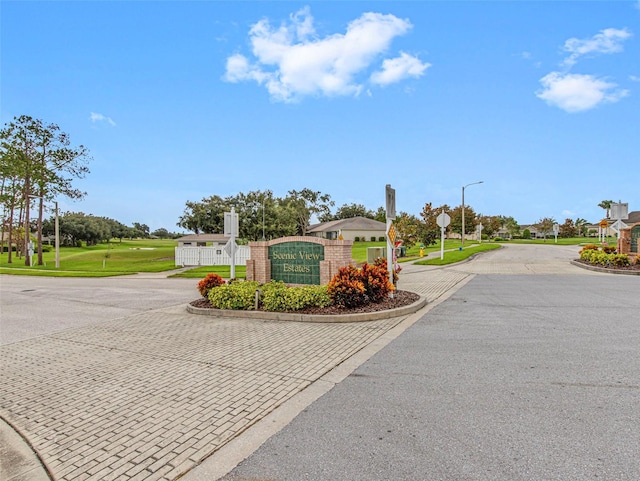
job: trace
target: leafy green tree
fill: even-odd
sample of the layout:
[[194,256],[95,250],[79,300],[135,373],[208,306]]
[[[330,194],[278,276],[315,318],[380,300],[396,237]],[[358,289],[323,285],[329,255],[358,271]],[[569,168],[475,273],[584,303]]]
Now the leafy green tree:
[[364,205],[352,203],[353,204],[344,204],[337,210],[335,215],[333,216],[334,220],[348,219],[355,217],[364,217],[374,219],[375,215],[371,210],[367,209]]
[[[441,238],[441,229],[437,224],[437,218],[443,211],[448,214],[450,212],[450,208],[447,204],[434,208],[432,207],[432,203],[426,203],[421,212],[422,221],[419,232],[420,241],[425,244],[425,246],[436,244],[437,240]],[[447,226],[445,233],[449,230]]]
[[[462,206],[460,205],[451,210],[449,214],[451,218],[451,222],[450,227],[451,231],[456,233],[460,235],[462,234]],[[473,232],[477,224],[475,211],[469,206],[465,204],[465,235]]]
[[[15,118],[0,131],[2,157],[13,162],[14,166],[13,174],[21,181],[22,191],[22,210],[24,214],[24,225],[30,225],[30,212],[33,198],[38,199],[37,241],[38,245],[38,264],[43,265],[42,246],[42,226],[45,203],[60,195],[75,199],[82,198],[86,194],[72,187],[73,179],[84,177],[89,171],[87,164],[90,159],[88,151],[84,146],[72,147],[68,135],[55,124],[45,124],[42,120],[23,115]],[[25,255],[25,264],[29,265],[29,257]]]
[[573,220],[568,218],[567,218],[563,224],[559,225],[559,231],[558,235],[563,238],[568,238],[577,236],[578,231]]
[[150,229],[148,225],[142,223],[134,222],[133,224],[133,228],[136,232],[136,237],[147,238],[149,237],[150,233]]
[[394,224],[397,231],[399,239],[409,248],[416,244],[420,239],[419,233],[421,221],[415,216],[401,211],[396,217]]
[[520,227],[517,221],[512,217],[505,217],[503,220],[504,224],[503,226],[505,227],[507,231],[512,237],[520,234]]
[[374,214],[373,219],[378,221],[381,222],[386,223],[386,210],[383,206],[379,206]]
[[534,225],[540,234],[541,233],[543,236],[543,238],[546,242],[546,237],[553,232],[553,226],[557,223],[554,218],[546,217],[542,218]]
[[297,234],[302,236],[306,235],[311,217],[315,215],[318,219],[325,217],[331,213],[331,207],[335,204],[331,200],[330,195],[306,188],[299,191],[293,190],[289,191],[286,200],[289,206],[296,214]]
[[[500,216],[491,216],[479,215],[477,221],[480,225],[481,223],[483,227],[482,233],[487,235],[488,237],[492,237],[503,227],[505,220]],[[466,223],[466,213],[465,215],[465,225]]]

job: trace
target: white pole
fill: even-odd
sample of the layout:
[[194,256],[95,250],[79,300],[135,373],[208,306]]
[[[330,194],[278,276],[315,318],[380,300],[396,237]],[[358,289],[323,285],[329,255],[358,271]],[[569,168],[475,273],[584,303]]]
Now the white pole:
[[231,226],[230,230],[231,232],[230,241],[231,253],[230,276],[231,279],[235,279],[235,237],[236,234],[235,229],[235,210],[232,206],[231,213]]
[[[441,252],[440,259],[443,260],[444,258],[444,251],[445,231],[445,227],[441,226]],[[443,218],[444,216],[444,210],[443,208],[442,212]]]
[[59,228],[59,218],[58,203],[59,202],[55,201],[55,228],[54,226],[55,234],[55,267],[58,269],[60,266],[60,251]]

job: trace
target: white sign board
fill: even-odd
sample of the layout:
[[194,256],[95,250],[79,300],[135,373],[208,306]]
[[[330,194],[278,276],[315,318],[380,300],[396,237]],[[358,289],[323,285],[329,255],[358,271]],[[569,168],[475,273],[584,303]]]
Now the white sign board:
[[395,191],[388,183],[386,186],[386,218],[389,219],[394,220],[396,217]]
[[612,219],[627,220],[628,218],[628,203],[611,203],[610,216]]
[[238,215],[232,208],[232,212],[224,212],[224,236],[229,237],[237,237],[239,230],[239,224]]
[[442,228],[446,227],[450,224],[451,220],[450,216],[444,212],[442,212],[442,213],[438,215],[436,221],[438,226]]

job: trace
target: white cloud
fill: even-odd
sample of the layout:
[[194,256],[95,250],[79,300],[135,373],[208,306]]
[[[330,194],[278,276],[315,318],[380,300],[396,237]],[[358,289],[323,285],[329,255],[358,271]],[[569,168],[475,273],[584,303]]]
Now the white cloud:
[[570,56],[564,59],[563,64],[570,67],[574,65],[581,56],[594,53],[609,54],[623,51],[623,41],[631,37],[633,34],[626,29],[607,28],[590,38],[585,39],[571,38],[567,40],[564,45],[564,51],[569,52]]
[[92,123],[101,122],[106,122],[110,125],[112,126],[116,126],[116,124],[111,118],[99,113],[91,112],[90,115],[90,119]]
[[382,69],[373,73],[370,79],[372,83],[380,85],[386,85],[398,82],[408,77],[412,77],[416,78],[422,76],[427,68],[432,65],[428,63],[423,63],[417,58],[401,51],[401,56],[393,59],[385,59],[382,64]]
[[632,75],[630,75],[628,79],[634,82],[640,82],[640,76]]
[[[224,80],[231,82],[254,81],[266,87],[273,99],[286,102],[295,101],[306,95],[359,95],[365,88],[366,74],[373,64],[389,47],[395,37],[406,34],[412,27],[411,22],[393,16],[369,12],[350,22],[344,34],[335,34],[320,38],[316,34],[309,8],[305,8],[290,16],[288,24],[284,23],[278,28],[272,27],[268,19],[261,20],[251,27],[249,34],[255,63],[240,53],[228,57]],[[429,66],[411,55],[401,53],[401,57],[383,60],[381,70],[371,76],[371,82],[381,85],[400,81],[408,77],[420,77]]]
[[551,105],[571,113],[589,110],[601,104],[615,102],[628,95],[628,91],[616,89],[617,85],[597,78],[591,75],[573,74],[565,74],[558,72],[552,72],[539,80],[544,88],[536,92],[537,97],[541,98]]

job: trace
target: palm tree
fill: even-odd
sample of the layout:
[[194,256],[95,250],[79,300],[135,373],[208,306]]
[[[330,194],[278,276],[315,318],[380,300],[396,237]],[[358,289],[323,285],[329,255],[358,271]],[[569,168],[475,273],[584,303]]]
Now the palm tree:
[[577,229],[580,236],[584,236],[586,232],[586,226],[589,222],[585,219],[581,218],[577,218],[574,223]]
[[609,218],[610,217],[610,213],[611,205],[613,202],[612,200],[602,200],[597,206],[605,210],[606,212],[605,218]]

